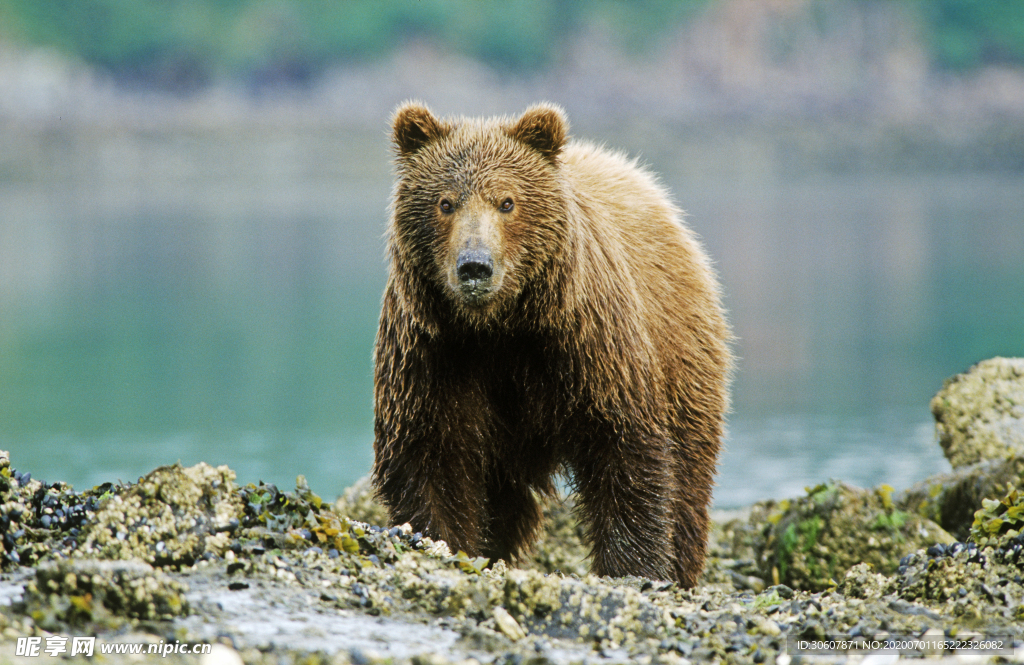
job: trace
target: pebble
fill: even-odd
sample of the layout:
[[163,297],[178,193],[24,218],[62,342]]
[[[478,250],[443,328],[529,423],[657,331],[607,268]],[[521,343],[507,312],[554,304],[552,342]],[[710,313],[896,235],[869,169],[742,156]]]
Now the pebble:
[[217,643],[213,643],[211,647],[210,653],[201,655],[199,661],[200,665],[245,665],[242,657],[232,648],[223,644]]
[[526,633],[512,615],[500,605],[493,609],[493,616],[500,631],[513,641],[517,641],[525,637]]

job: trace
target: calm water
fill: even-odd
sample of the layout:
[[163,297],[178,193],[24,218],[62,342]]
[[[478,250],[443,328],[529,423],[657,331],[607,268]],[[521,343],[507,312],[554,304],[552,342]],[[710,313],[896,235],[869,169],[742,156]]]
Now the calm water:
[[[135,478],[161,463],[230,464],[243,483],[261,479],[290,487],[301,472],[323,496],[332,497],[368,471],[372,457],[371,348],[384,275],[381,237],[390,181],[382,133],[341,131],[154,135],[40,136],[25,144],[25,159],[2,162],[0,172],[0,447],[11,450],[14,467],[81,487]],[[947,467],[935,441],[927,402],[946,377],[992,355],[1024,355],[1024,177],[1015,173],[790,175],[768,165],[733,169],[704,173],[681,151],[607,137],[610,143],[643,152],[675,194],[714,258],[724,284],[740,356],[730,430],[715,501],[722,508],[795,492],[833,476],[866,486],[884,482],[900,487]]]

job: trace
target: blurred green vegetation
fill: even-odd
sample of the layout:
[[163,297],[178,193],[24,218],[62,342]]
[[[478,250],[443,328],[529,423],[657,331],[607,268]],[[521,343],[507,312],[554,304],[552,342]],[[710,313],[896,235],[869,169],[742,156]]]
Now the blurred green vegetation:
[[989,64],[1024,64],[1024,3],[1020,0],[921,0],[921,8],[929,46],[934,60],[939,66],[953,70],[966,70]]
[[[0,38],[51,46],[106,69],[119,78],[169,88],[194,89],[217,77],[241,78],[255,84],[307,82],[331,64],[376,59],[409,39],[424,38],[453,44],[455,50],[507,71],[521,72],[540,68],[551,62],[566,39],[580,27],[599,20],[609,27],[624,48],[640,53],[706,5],[722,0],[447,0],[95,0],[0,0]],[[990,63],[1024,63],[1024,3],[1020,0],[919,0],[907,3],[920,20],[920,33],[936,68],[965,71]],[[811,11],[825,12],[843,3],[837,0],[811,0]],[[875,4],[905,0],[846,0],[845,4]]]
[[374,59],[407,40],[419,37],[452,43],[457,50],[502,69],[520,71],[538,68],[550,61],[556,45],[580,25],[602,18],[619,33],[625,46],[635,48],[644,45],[666,27],[677,23],[710,0],[601,0],[583,3],[569,0],[237,0],[0,0],[0,36],[23,42],[46,45],[74,54],[123,78],[151,82],[162,87],[196,87],[217,76],[243,77],[255,82],[302,83],[333,63]]

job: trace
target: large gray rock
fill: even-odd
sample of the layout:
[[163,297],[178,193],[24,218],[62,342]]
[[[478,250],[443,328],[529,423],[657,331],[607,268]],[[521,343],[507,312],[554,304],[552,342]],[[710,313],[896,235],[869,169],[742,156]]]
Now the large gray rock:
[[978,363],[967,372],[948,379],[931,402],[931,410],[936,419],[936,431],[945,455],[955,469],[985,460],[1004,459],[1024,454],[1024,358],[1001,358],[997,357]]

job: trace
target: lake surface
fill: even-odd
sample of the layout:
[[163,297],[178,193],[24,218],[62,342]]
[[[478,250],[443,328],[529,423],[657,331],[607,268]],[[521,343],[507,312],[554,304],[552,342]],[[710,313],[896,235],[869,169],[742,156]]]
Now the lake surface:
[[[372,458],[371,348],[385,272],[382,237],[391,177],[383,132],[340,128],[59,132],[0,133],[0,447],[11,452],[13,466],[45,480],[65,480],[80,488],[108,481],[132,481],[161,463],[229,464],[244,484],[262,479],[288,488],[303,473],[315,491],[330,498],[369,471]],[[682,134],[671,148],[639,132],[598,136],[645,158],[669,186],[717,264],[737,339],[734,408],[715,499],[719,508],[798,494],[806,486],[837,477],[865,487],[884,482],[901,487],[948,467],[934,438],[928,402],[945,378],[993,355],[1024,355],[1024,175],[1004,172],[789,171],[786,158],[761,146],[730,145],[718,152]]]

